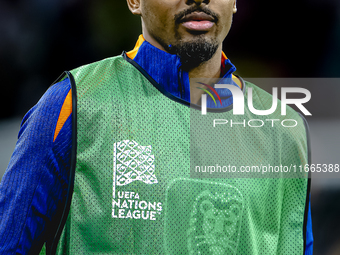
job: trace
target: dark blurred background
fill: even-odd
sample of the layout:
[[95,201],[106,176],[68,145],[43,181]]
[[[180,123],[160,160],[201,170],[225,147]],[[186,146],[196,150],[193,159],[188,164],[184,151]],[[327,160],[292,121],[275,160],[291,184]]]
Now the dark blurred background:
[[[101,0],[95,1],[81,0],[32,0],[28,1],[14,0],[0,0],[0,58],[1,94],[8,98],[0,101],[0,118],[6,118],[16,115],[22,116],[39,98],[52,82],[65,70],[69,70],[81,65],[119,54],[124,50],[132,49],[141,30],[140,19],[129,12],[125,0]],[[297,0],[290,2],[238,0],[238,12],[234,17],[233,25],[229,35],[225,41],[224,49],[227,55],[238,69],[237,73],[244,77],[339,77],[340,57],[340,5],[338,0]]]
[[[39,99],[53,81],[65,70],[70,70],[81,65],[119,54],[123,51],[132,49],[141,31],[140,19],[130,14],[125,0],[32,0],[28,1],[16,0],[0,0],[0,82],[1,86],[0,115],[0,180],[2,176],[14,147],[21,118]],[[234,15],[232,28],[224,44],[224,51],[238,69],[236,73],[244,77],[285,77],[340,78],[340,0],[315,0],[273,1],[237,0],[238,13]],[[329,89],[314,83],[310,88],[312,92],[312,100],[308,109],[315,113],[310,120],[313,151],[313,159],[331,161],[318,163],[328,163],[339,158],[339,100],[340,86],[332,85]],[[340,211],[340,183],[336,180],[314,180],[312,187],[313,223],[315,242],[315,254],[340,254],[340,221],[339,217]],[[333,79],[335,85],[338,79]]]

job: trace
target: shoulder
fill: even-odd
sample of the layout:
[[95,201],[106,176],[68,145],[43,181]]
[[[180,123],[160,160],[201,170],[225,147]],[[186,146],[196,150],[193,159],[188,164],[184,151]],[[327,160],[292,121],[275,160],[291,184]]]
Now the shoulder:
[[304,144],[307,144],[309,135],[308,125],[306,120],[303,115],[298,112],[288,105],[284,104],[278,98],[279,89],[275,88],[275,84],[273,84],[273,95],[267,92],[258,86],[248,81],[245,81],[246,86],[245,87],[244,96],[245,94],[245,100],[254,119],[261,117],[270,123],[273,130],[272,131],[278,132],[286,138],[285,141],[299,141]]
[[116,56],[108,58],[107,58],[91,63],[84,65],[81,66],[72,70],[71,71],[72,74],[74,78],[78,81],[80,81],[86,78],[89,78],[89,75],[102,76],[107,73],[110,72],[115,72],[124,70],[129,67],[131,67],[131,64],[130,64],[125,60],[123,56],[119,55],[120,56]]
[[48,136],[52,135],[54,136],[58,121],[62,115],[67,115],[67,119],[72,112],[71,104],[72,106],[71,93],[71,87],[69,79],[66,79],[53,85],[48,89],[37,103],[37,104],[30,109],[24,117],[21,124],[21,128],[19,133],[19,137],[29,130],[33,133],[32,129],[34,129],[34,133],[41,132]]
[[95,93],[99,95],[106,95],[107,93],[116,94],[114,91],[128,90],[131,86],[135,85],[135,80],[139,79],[143,76],[138,69],[130,63],[122,56],[117,56],[111,57],[99,61],[84,65],[70,71],[71,74],[74,79],[75,86],[77,91],[77,98],[80,106],[82,101],[89,98],[83,95],[90,95],[90,100],[94,100],[96,98],[91,96]]

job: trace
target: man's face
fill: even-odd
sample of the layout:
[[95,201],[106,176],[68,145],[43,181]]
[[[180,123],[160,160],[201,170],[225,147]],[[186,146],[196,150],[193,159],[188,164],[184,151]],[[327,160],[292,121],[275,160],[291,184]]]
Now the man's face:
[[170,53],[181,55],[183,61],[187,58],[191,63],[193,58],[197,61],[203,62],[209,60],[223,41],[230,29],[233,15],[236,11],[236,0],[140,0],[140,14],[142,18],[143,26],[143,30],[166,50]]

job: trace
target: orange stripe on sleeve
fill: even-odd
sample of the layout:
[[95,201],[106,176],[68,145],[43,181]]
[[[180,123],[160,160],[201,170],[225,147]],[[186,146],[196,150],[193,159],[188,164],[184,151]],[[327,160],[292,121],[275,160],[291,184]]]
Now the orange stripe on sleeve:
[[58,119],[54,135],[53,143],[54,142],[63,126],[70,115],[71,115],[72,111],[72,95],[71,90],[70,90],[67,95],[62,106]]

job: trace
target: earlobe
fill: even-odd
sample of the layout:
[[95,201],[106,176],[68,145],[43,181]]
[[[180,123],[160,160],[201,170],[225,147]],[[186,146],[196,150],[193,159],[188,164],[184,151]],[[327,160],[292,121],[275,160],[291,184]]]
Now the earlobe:
[[127,0],[127,3],[130,10],[132,14],[141,16],[140,4],[140,0]]
[[237,11],[236,0],[235,0],[233,8],[233,13],[235,14]]

